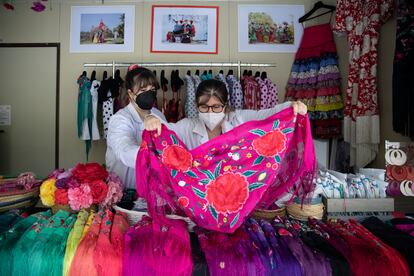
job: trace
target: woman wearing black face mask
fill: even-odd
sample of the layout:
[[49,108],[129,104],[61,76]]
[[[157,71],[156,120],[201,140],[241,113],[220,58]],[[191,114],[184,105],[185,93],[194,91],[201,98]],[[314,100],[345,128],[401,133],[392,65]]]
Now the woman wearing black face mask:
[[134,65],[129,67],[125,79],[125,86],[123,98],[123,103],[128,104],[111,117],[108,129],[106,159],[107,169],[120,177],[125,188],[135,188],[136,183],[135,178],[135,159],[141,143],[141,138],[144,127],[143,122],[146,116],[153,114],[165,120],[164,116],[160,111],[153,107],[156,102],[156,92],[159,86],[155,75],[149,70],[145,68]]

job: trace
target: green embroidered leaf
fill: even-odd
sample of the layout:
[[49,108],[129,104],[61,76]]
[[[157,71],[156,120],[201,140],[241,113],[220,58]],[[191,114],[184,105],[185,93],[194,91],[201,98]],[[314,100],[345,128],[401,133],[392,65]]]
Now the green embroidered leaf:
[[230,228],[231,228],[238,222],[239,216],[239,212],[233,219],[230,224]]
[[213,216],[217,223],[218,223],[218,215],[216,211],[212,205],[209,205],[209,210],[212,216]]
[[174,178],[177,174],[177,170],[171,170],[171,176]]
[[174,135],[171,134],[170,136],[172,140],[173,144],[178,145],[179,144],[177,140]]
[[250,192],[261,187],[265,185],[264,183],[256,182],[251,184],[250,184],[248,188],[249,188],[249,192]]
[[187,175],[193,178],[198,178],[198,177],[195,173],[190,170],[186,172]]
[[277,163],[280,163],[281,161],[281,159],[279,155],[275,155],[274,158]]
[[274,129],[278,128],[279,124],[279,120],[275,120],[273,125],[272,130],[276,130]]
[[222,164],[222,159],[216,167],[214,173],[215,178],[217,178],[219,176]]
[[263,162],[264,157],[262,156],[258,156],[255,160],[253,164],[253,165],[257,165],[261,164],[262,160]]
[[200,182],[205,185],[209,183],[211,181],[208,179],[203,179],[198,182]]
[[257,171],[249,170],[246,171],[242,173],[242,174],[247,177],[254,175]]
[[205,194],[205,193],[194,187],[192,187],[193,192],[199,197],[204,199],[206,195]]
[[248,131],[250,132],[257,135],[262,136],[266,135],[265,134],[265,131],[264,131],[260,129],[255,129]]
[[295,131],[294,130],[294,128],[286,128],[281,131],[285,134]]
[[211,172],[207,170],[202,170],[198,168],[199,171],[205,175],[211,180],[214,180],[215,178]]
[[161,150],[157,150],[157,153],[160,155],[162,155],[163,151]]

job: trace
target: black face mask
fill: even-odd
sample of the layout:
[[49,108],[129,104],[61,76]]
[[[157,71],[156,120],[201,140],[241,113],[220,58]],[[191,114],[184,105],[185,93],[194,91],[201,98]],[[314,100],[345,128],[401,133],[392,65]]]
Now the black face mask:
[[139,94],[136,98],[135,101],[139,108],[143,110],[149,110],[153,107],[156,100],[156,90],[149,90]]

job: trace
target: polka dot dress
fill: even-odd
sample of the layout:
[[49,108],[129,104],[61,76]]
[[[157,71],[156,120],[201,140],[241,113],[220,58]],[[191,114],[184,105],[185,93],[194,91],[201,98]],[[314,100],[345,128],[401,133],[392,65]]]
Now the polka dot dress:
[[235,109],[242,109],[244,104],[243,99],[243,94],[242,87],[240,83],[236,78],[234,75],[229,75],[225,78],[229,88],[230,102],[231,106]]
[[109,123],[110,119],[113,114],[113,100],[110,96],[109,99],[103,102],[103,117],[104,135],[104,139],[108,138],[107,137]]

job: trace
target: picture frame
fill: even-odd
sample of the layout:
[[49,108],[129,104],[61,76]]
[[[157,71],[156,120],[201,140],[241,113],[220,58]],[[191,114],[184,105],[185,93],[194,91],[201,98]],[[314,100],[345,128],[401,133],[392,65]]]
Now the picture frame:
[[170,53],[193,54],[218,54],[218,42],[219,6],[195,6],[173,5],[152,5],[152,11],[151,34],[151,42],[150,49],[151,53]]
[[121,5],[117,6],[71,6],[71,13],[70,40],[70,53],[93,53],[116,52],[134,52],[134,37],[135,15],[135,6],[131,5]]
[[303,16],[304,12],[304,5],[280,5],[276,4],[262,5],[243,5],[238,5],[238,48],[239,52],[289,52],[293,53],[297,51],[303,34],[303,28],[298,21],[299,17]]

